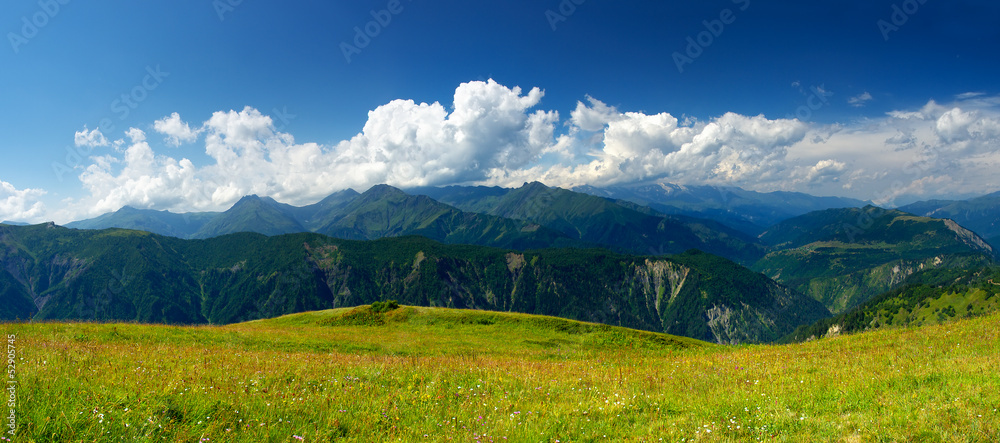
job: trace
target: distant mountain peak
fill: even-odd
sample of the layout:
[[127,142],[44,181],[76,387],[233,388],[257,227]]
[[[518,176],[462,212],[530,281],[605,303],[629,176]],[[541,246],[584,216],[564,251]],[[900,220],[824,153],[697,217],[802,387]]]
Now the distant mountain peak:
[[261,197],[255,194],[244,195],[240,200],[241,201],[250,201],[261,200]]
[[247,195],[241,198],[237,203],[233,205],[233,208],[239,207],[245,205],[256,205],[258,206],[264,204],[271,206],[278,206],[282,204],[270,197],[264,196],[263,197],[255,194],[250,194],[252,195]]
[[672,184],[673,183],[661,182],[663,183],[658,183],[659,187],[665,191],[669,193],[678,192],[682,192],[687,191],[687,187],[682,185]]
[[381,195],[402,194],[406,194],[398,188],[385,184],[377,184],[379,185],[372,186],[369,190],[361,195]]

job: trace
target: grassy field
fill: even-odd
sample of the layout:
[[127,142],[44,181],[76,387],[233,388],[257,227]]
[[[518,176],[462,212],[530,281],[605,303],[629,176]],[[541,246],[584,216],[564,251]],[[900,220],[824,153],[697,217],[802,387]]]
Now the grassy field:
[[364,309],[324,311],[221,327],[180,327],[125,324],[2,324],[2,331],[14,356],[14,391],[16,435],[7,434],[10,416],[4,411],[4,441],[27,442],[82,441],[288,442],[373,441],[569,442],[574,441],[843,441],[847,442],[910,441],[994,441],[1000,433],[1000,315],[943,325],[845,336],[795,345],[724,347],[675,337],[527,315],[405,307],[383,314]]

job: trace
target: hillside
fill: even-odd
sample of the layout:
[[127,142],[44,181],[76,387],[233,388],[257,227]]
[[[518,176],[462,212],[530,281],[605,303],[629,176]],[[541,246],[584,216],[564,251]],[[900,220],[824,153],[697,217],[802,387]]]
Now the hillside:
[[449,244],[471,244],[518,249],[534,249],[548,247],[585,246],[582,242],[575,241],[553,230],[521,221],[469,212],[464,212],[425,196],[413,196],[387,185],[378,185],[345,204],[339,211],[328,216],[329,221],[317,228],[315,232],[333,237],[352,240],[368,240],[409,235],[418,235]]
[[348,189],[331,194],[320,201],[314,204],[302,207],[289,207],[289,213],[295,217],[305,228],[311,232],[315,232],[333,220],[341,216],[345,207],[355,201],[361,194],[351,189]]
[[984,237],[1000,237],[1000,192],[983,196],[966,200],[957,201],[949,200],[934,200],[919,202],[900,207],[899,209],[908,212],[929,217],[950,219]]
[[[314,312],[226,326],[177,327],[130,324],[56,323],[5,324],[17,357],[16,441],[106,441],[109,435],[128,441],[305,441],[723,441],[991,441],[1000,431],[1000,377],[995,370],[1000,349],[996,315],[931,327],[873,332],[786,346],[723,347],[664,335],[527,315],[403,306],[374,316],[369,307]],[[379,318],[368,324],[358,318]]]
[[261,197],[252,195],[243,197],[233,207],[211,219],[190,238],[210,238],[233,233],[246,232],[254,232],[271,236],[292,233],[308,232],[290,211],[293,207],[282,204],[268,197]]
[[474,187],[420,188],[410,192],[424,194],[466,211],[479,212],[501,217],[532,222],[553,229],[575,239],[638,254],[670,254],[697,249],[746,264],[751,263],[762,256],[766,250],[751,236],[714,221],[694,218],[665,216],[654,211],[642,210],[607,199],[532,182],[512,191],[499,188]]
[[894,210],[867,207],[814,212],[779,223],[763,234],[761,240],[776,249],[754,264],[752,268],[821,302],[832,312],[841,313],[867,300],[873,296],[898,286],[910,275],[925,269],[982,267],[995,259],[994,249],[978,236],[951,221],[919,217]]
[[392,298],[406,304],[541,314],[675,334],[722,343],[766,342],[788,334],[799,325],[810,324],[830,314],[819,303],[722,258],[694,252],[669,259],[619,255],[602,250],[541,250],[522,253],[474,246],[449,246],[418,237],[360,241],[341,240],[309,233],[267,237],[259,234],[243,233],[202,240],[184,240],[127,230],[79,231],[48,225],[21,227],[0,226],[0,267],[10,288],[2,293],[5,305],[22,307],[5,318],[18,318],[225,324],[304,311],[365,304]]
[[812,325],[801,327],[783,341],[800,341],[842,334],[855,333],[884,328],[917,327],[952,322],[959,319],[981,316],[1000,311],[1000,268],[991,267],[974,270],[946,269],[919,272],[906,279],[903,286],[879,295],[849,311],[831,318],[821,320]]

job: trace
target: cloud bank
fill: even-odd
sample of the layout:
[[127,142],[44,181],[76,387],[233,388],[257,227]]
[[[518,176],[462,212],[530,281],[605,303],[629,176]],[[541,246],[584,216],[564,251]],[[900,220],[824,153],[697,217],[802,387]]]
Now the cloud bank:
[[45,205],[38,200],[45,194],[45,190],[33,189],[18,190],[11,184],[0,180],[0,221],[10,221],[33,220],[37,219],[45,214]]
[[[77,146],[115,148],[95,151],[77,175],[87,194],[50,213],[39,201],[45,190],[20,190],[0,181],[0,219],[40,221],[44,216],[62,222],[94,216],[128,206],[184,212],[226,209],[245,194],[258,194],[296,205],[311,204],[338,190],[352,188],[362,191],[380,182],[400,187],[466,184],[517,186],[536,179],[552,186],[601,186],[656,182],[731,185],[762,191],[791,190],[827,195],[845,195],[891,205],[918,198],[985,193],[1000,189],[993,173],[1000,164],[1000,100],[980,93],[963,94],[947,105],[931,101],[919,109],[893,111],[880,118],[833,125],[728,113],[704,120],[620,110],[588,95],[563,120],[558,111],[541,109],[544,91],[536,87],[526,91],[491,81],[463,83],[456,90],[450,106],[397,99],[370,111],[361,133],[333,145],[297,142],[292,135],[278,130],[272,117],[252,108],[216,112],[199,124],[191,124],[176,112],[152,123],[146,130],[131,127],[124,138],[111,141],[97,129],[84,129],[74,135]],[[175,147],[203,145],[206,162],[176,156]],[[870,101],[870,93],[857,97],[858,105]]]

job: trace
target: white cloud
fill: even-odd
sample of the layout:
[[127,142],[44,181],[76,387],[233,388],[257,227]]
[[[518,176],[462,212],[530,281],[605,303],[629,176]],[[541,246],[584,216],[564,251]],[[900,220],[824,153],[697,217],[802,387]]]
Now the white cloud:
[[847,100],[849,104],[855,107],[862,107],[866,105],[869,101],[873,100],[873,96],[867,91],[857,96],[851,97]]
[[622,119],[622,114],[615,107],[609,106],[599,100],[587,95],[586,98],[590,104],[590,107],[578,100],[576,109],[571,112],[571,123],[582,130],[594,132],[603,130],[607,124]]
[[84,126],[84,130],[76,132],[74,137],[75,145],[79,147],[88,147],[90,148],[106,146],[110,143],[108,141],[99,129],[96,129],[88,131],[87,126]]
[[607,185],[662,179],[685,183],[714,183],[749,184],[752,176],[763,177],[773,176],[783,169],[781,162],[787,147],[800,140],[806,134],[806,125],[795,120],[769,120],[762,116],[750,117],[729,113],[705,123],[689,120],[682,123],[668,113],[649,115],[634,112],[620,113],[591,97],[591,107],[579,102],[570,122],[576,130],[583,130],[578,123],[595,130],[597,122],[606,121],[603,142],[591,153],[589,162],[569,165],[537,166],[521,171],[497,170],[492,172],[489,184],[515,186],[526,180],[540,180],[550,185],[573,186],[582,184]]
[[453,111],[449,114],[441,104],[417,104],[409,100],[395,100],[372,111],[362,132],[350,140],[342,142],[335,149],[337,163],[355,165],[365,176],[365,180],[407,186],[443,184],[482,180],[489,169],[518,169],[538,159],[540,155],[553,147],[555,126],[559,113],[542,111],[529,112],[540,100],[543,94],[537,87],[522,96],[520,88],[508,88],[491,81],[462,84],[456,91]]
[[841,181],[821,180],[810,185],[819,186],[827,194],[844,194],[890,206],[928,198],[956,198],[988,193],[1000,190],[1000,183],[995,180],[995,168],[1000,162],[1000,107],[991,105],[993,98],[974,95],[970,100],[944,104],[931,100],[921,108],[891,111],[885,118],[857,122],[834,134],[825,141],[816,143],[806,142],[800,143],[790,149],[789,163],[816,162],[823,158],[845,163],[848,168],[841,175]]
[[825,181],[838,181],[841,175],[846,171],[847,167],[846,163],[839,161],[830,159],[822,160],[811,166],[801,167],[792,172],[792,177],[800,179],[802,183],[813,186]]
[[169,116],[154,122],[154,129],[158,132],[166,136],[167,143],[173,146],[178,146],[183,143],[191,143],[197,140],[199,132],[191,129],[188,123],[182,121],[178,112],[174,112]]
[[942,114],[935,122],[935,128],[941,139],[947,142],[965,142],[969,141],[982,143],[983,142],[995,141],[1000,134],[1000,118],[986,116],[978,111],[966,112],[957,107]]
[[145,132],[137,128],[131,127],[126,131],[126,136],[128,136],[132,143],[138,143],[146,141],[146,136]]
[[975,114],[967,112],[962,112],[959,108],[955,108],[946,112],[937,119],[935,128],[939,136],[946,141],[953,141],[966,140],[971,137],[969,130],[971,125],[978,120]]
[[0,221],[33,222],[38,222],[45,212],[45,206],[39,199],[47,193],[44,190],[36,189],[27,189],[21,190],[17,189],[10,183],[0,180]]

